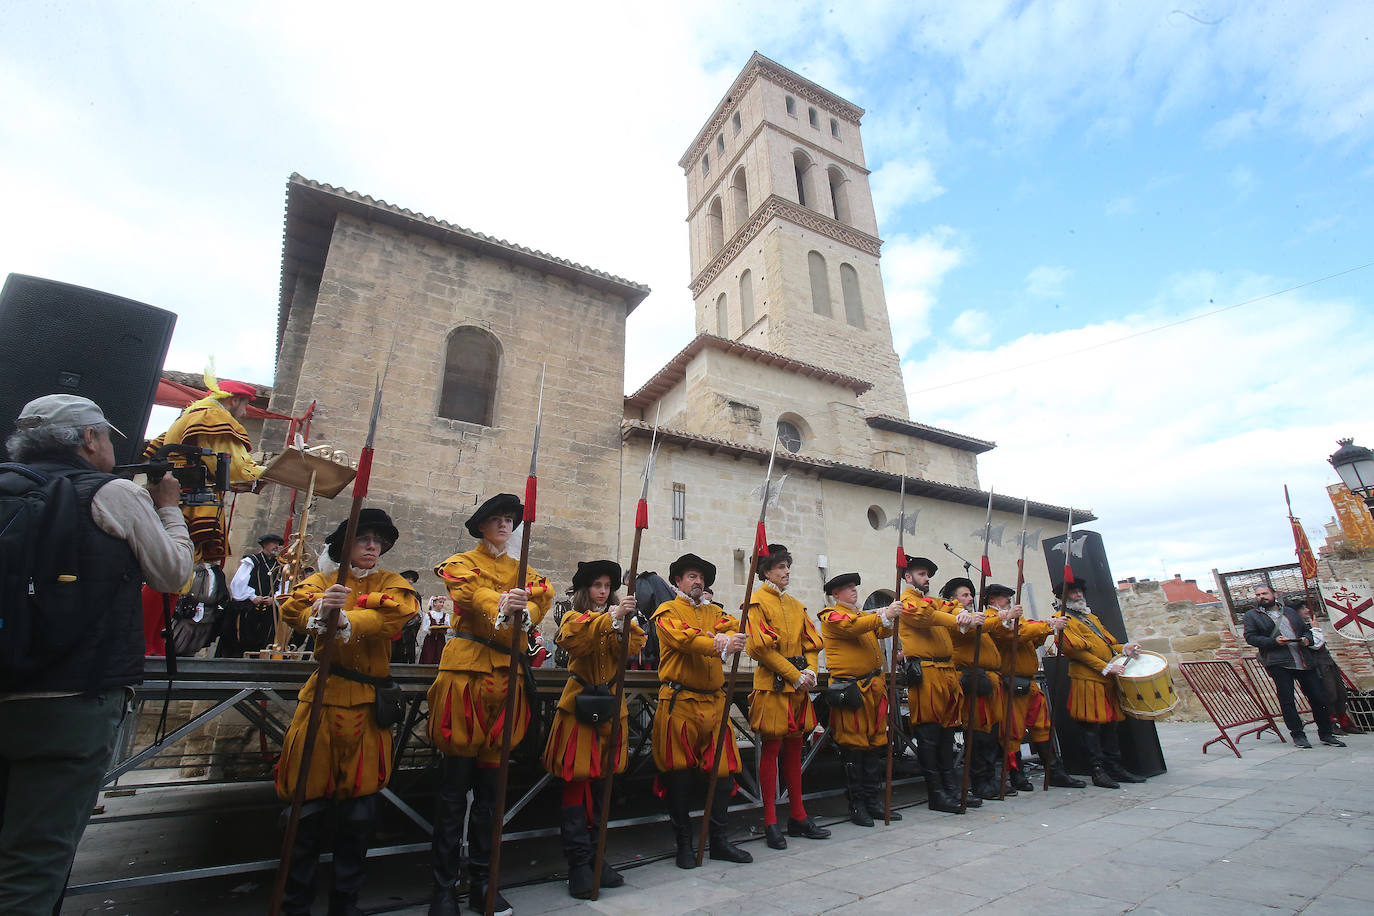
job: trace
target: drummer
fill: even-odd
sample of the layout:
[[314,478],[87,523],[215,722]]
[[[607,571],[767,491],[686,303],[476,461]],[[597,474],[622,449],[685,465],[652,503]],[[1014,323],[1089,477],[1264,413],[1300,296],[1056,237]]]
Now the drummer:
[[1120,644],[1086,603],[1086,583],[1075,581],[1057,587],[1055,594],[1062,606],[1055,616],[1067,618],[1068,622],[1062,633],[1062,651],[1069,661],[1068,671],[1070,682],[1068,712],[1078,725],[1090,766],[1092,782],[1099,787],[1117,789],[1120,782],[1138,783],[1146,780],[1125,769],[1121,762],[1118,733],[1125,716],[1121,709],[1113,678],[1124,671],[1125,660],[1139,655],[1140,647],[1137,643]]

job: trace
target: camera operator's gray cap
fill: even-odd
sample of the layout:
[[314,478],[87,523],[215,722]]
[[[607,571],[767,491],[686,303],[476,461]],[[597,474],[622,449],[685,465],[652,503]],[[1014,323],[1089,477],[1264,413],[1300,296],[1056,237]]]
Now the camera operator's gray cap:
[[67,394],[53,394],[34,399],[25,405],[16,421],[16,427],[20,429],[55,428],[69,428],[82,429],[92,427],[105,427],[123,439],[124,434],[106,419],[100,407],[88,398]]

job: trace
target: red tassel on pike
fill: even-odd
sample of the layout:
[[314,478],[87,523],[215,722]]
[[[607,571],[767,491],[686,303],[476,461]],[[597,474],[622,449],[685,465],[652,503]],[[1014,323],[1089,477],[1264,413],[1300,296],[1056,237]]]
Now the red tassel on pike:
[[1070,564],[1066,562],[1063,575],[1063,582],[1067,584],[1075,581],[1073,573]]
[[365,447],[360,454],[356,475],[354,481],[354,497],[361,500],[367,496],[368,486],[373,458],[373,450]]
[[981,574],[986,577],[991,577],[992,574],[990,566],[990,561],[987,555],[981,557]]
[[906,556],[903,548],[899,547],[896,552],[896,566],[898,570],[905,570],[906,566]]
[[641,498],[638,502],[634,524],[636,529],[648,529],[648,517],[647,500]]
[[761,521],[757,524],[755,546],[755,554],[760,557],[765,557],[769,556],[766,533],[764,523]]
[[536,519],[537,475],[529,475],[527,479],[525,494],[524,506],[523,523],[533,523]]

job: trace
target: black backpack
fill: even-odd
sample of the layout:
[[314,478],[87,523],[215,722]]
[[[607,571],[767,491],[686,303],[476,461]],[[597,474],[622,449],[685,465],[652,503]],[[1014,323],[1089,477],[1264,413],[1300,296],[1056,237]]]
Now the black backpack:
[[84,628],[83,585],[79,580],[79,499],[69,475],[79,469],[43,472],[17,463],[0,464],[0,690],[17,690],[32,682],[35,676],[67,656],[84,639],[91,638]]

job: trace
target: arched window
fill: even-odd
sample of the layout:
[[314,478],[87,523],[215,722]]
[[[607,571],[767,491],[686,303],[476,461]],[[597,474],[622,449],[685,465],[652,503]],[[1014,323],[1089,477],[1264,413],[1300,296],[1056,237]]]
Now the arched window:
[[812,250],[808,255],[810,282],[814,313],[828,317],[832,315],[828,275],[825,260],[819,252]]
[[438,413],[440,417],[488,426],[493,425],[494,403],[500,367],[501,352],[499,342],[490,332],[474,326],[462,326],[454,330],[449,337],[446,350],[445,365]]
[[846,224],[851,224],[851,215],[847,195],[846,180],[842,172],[837,167],[832,167],[827,170],[833,213],[835,219]]
[[741,333],[747,330],[754,322],[752,281],[752,272],[747,269],[742,272],[739,280],[740,290]]
[[814,205],[814,195],[810,187],[812,162],[804,153],[798,150],[793,155],[798,203],[806,208]]
[[721,199],[717,197],[712,200],[709,208],[707,218],[708,242],[709,251],[713,255],[723,247],[724,237],[723,215]]
[[727,298],[725,293],[721,293],[716,301],[717,335],[724,338],[729,338],[729,328]]
[[845,315],[847,323],[859,329],[864,329],[864,316],[857,272],[852,266],[843,262],[840,267],[840,276]]
[[801,432],[793,423],[781,419],[778,423],[778,441],[784,448],[793,453],[799,452],[803,443]]
[[733,216],[736,230],[744,225],[748,218],[750,211],[748,197],[747,177],[742,167],[736,170],[733,177],[731,188],[731,192],[733,203]]

